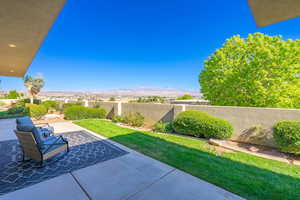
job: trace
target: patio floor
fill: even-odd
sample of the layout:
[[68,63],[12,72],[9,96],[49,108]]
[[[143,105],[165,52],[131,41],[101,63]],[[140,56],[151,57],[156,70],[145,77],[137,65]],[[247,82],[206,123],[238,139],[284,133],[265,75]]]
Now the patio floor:
[[[68,173],[46,181],[0,196],[0,199],[7,200],[20,200],[37,199],[50,200],[54,199],[73,200],[137,200],[177,200],[194,200],[199,199],[230,200],[238,200],[242,198],[225,190],[190,175],[177,169],[148,157],[112,141],[108,141],[129,153],[129,154]],[[6,120],[0,120],[0,141],[16,139],[13,130],[15,126],[15,119],[8,119]],[[57,133],[86,130],[69,122],[51,124]],[[88,131],[90,133],[98,136],[92,132]]]

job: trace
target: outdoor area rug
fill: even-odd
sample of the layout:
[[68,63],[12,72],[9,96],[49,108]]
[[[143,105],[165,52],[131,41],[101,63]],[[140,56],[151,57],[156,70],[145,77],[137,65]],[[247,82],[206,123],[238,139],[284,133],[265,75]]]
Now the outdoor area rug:
[[64,137],[67,138],[69,142],[70,152],[66,154],[65,152],[61,153],[54,157],[44,162],[44,167],[39,168],[39,163],[29,160],[22,163],[22,153],[21,148],[17,140],[11,140],[0,142],[0,195],[14,191],[61,175],[76,170],[118,157],[129,153],[119,148],[104,140],[98,138],[87,132],[81,131],[76,132],[71,132],[60,134]]

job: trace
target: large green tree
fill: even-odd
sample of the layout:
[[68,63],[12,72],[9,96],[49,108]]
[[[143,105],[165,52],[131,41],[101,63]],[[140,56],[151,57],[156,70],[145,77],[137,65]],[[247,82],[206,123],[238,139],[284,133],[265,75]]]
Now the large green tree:
[[189,100],[193,99],[193,95],[192,97],[190,94],[186,94],[182,96],[176,98],[176,100]]
[[217,50],[205,61],[204,68],[200,73],[199,80],[201,87],[201,91],[206,99],[208,99],[214,105],[238,106],[273,107],[296,108],[300,108],[300,40],[283,40],[281,36],[276,36],[272,37],[261,33],[249,34],[247,38],[242,38],[239,36],[235,36],[227,40],[223,46]]

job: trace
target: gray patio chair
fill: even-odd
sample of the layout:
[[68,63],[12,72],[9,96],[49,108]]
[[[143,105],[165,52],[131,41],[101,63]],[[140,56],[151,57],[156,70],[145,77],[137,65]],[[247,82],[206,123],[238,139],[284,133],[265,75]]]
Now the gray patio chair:
[[43,139],[41,131],[42,130],[37,127],[30,125],[26,124],[24,125],[18,124],[17,126],[17,130],[15,130],[15,133],[21,145],[21,146],[23,153],[23,159],[21,160],[25,161],[25,158],[29,158],[36,161],[40,162],[40,166],[42,167],[43,165],[43,161],[52,157],[63,151],[69,152],[69,148],[68,141],[64,138],[61,136],[51,136],[44,138]]
[[47,123],[38,123],[38,124],[31,122],[33,121],[29,118],[31,117],[24,116],[26,117],[21,117],[16,119],[16,121],[17,125],[22,124],[22,125],[25,124],[34,126],[39,128],[40,129],[43,136],[43,137],[47,137],[53,135],[54,135],[54,128]]

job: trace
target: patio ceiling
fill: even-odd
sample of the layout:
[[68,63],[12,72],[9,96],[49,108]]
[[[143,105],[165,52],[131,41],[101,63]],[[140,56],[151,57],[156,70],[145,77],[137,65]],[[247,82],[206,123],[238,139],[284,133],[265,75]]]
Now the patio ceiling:
[[300,0],[248,0],[251,9],[258,27],[264,26],[276,23],[285,20],[293,18],[298,17],[300,16]]
[[32,61],[40,46],[63,6],[66,0],[1,0],[0,5],[0,76],[10,76],[23,77]]

